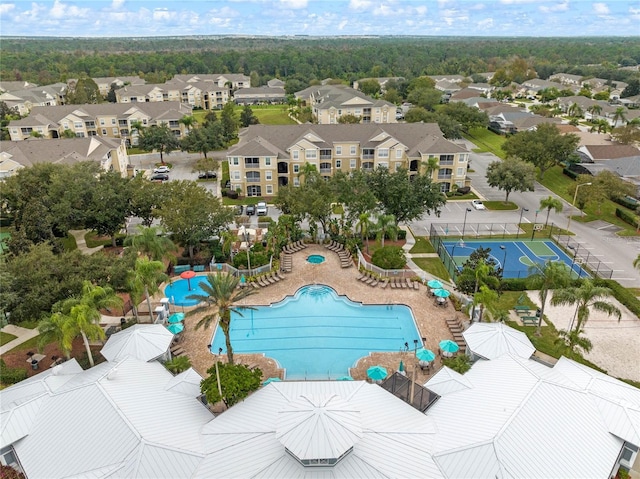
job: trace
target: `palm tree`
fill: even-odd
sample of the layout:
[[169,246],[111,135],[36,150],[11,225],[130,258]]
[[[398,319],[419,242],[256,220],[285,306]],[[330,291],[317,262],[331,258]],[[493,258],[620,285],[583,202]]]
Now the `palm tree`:
[[482,322],[483,317],[485,308],[490,311],[493,311],[493,309],[498,300],[498,293],[495,291],[484,285],[479,287],[479,291],[474,294],[473,299],[473,303],[474,310],[478,304],[480,308],[479,318],[478,316],[478,322]]
[[549,291],[556,288],[564,288],[568,286],[570,282],[570,274],[565,264],[560,262],[547,261],[541,269],[539,265],[535,265],[530,268],[530,275],[528,279],[528,288],[539,290],[539,296],[541,304],[537,328],[535,334],[541,336],[541,327],[544,315],[545,308]]
[[616,127],[619,121],[623,123],[626,121],[626,111],[625,107],[618,107],[615,111],[613,116],[612,118],[613,126]]
[[[612,295],[611,289],[604,287],[595,286],[590,279],[584,279],[582,283],[579,287],[571,287],[555,290],[551,302],[552,305],[577,305],[574,315],[574,319],[577,318],[576,330],[582,330],[588,320],[591,308],[617,317],[619,322],[621,318],[621,313],[619,309],[612,304],[604,300]],[[573,319],[569,330],[572,330]]]
[[193,126],[197,123],[195,117],[190,115],[186,115],[181,118],[178,122],[184,125],[186,130],[186,134],[189,134],[190,131]]
[[146,299],[151,321],[153,321],[153,310],[152,312],[150,297],[159,290],[158,285],[167,278],[164,272],[164,264],[159,261],[152,261],[145,258],[137,258],[135,265],[134,270],[130,272],[129,284],[132,291],[138,291],[143,290]]
[[359,221],[356,227],[356,231],[360,232],[361,239],[364,241],[366,238],[366,249],[367,255],[369,252],[369,234],[371,229],[373,225],[370,218],[370,214],[366,212],[359,215]]
[[175,374],[178,374],[185,371],[191,367],[191,362],[187,356],[177,356],[166,362],[165,361],[164,365],[166,369]]
[[551,209],[554,209],[556,213],[560,213],[563,209],[563,205],[562,201],[552,196],[550,196],[540,200],[540,209],[547,209],[547,214],[545,224],[545,229],[548,224],[548,221]]
[[591,115],[591,119],[593,123],[593,121],[595,116],[601,113],[602,112],[602,108],[600,105],[596,104],[588,107],[587,110]]
[[495,276],[490,275],[494,268],[483,259],[481,259],[477,262],[474,274],[475,274],[475,278],[474,295],[478,292],[481,286],[486,285],[496,289],[499,287],[499,279]]
[[570,331],[562,330],[558,331],[558,337],[555,341],[556,345],[564,347],[568,350],[567,356],[574,356],[577,348],[581,349],[584,353],[588,353],[592,348],[592,344],[590,340],[584,336],[582,336],[583,330],[573,329]]
[[583,111],[581,107],[581,106],[576,103],[574,103],[568,108],[567,113],[570,117],[574,117],[578,118],[583,116]]
[[426,168],[426,175],[431,178],[432,173],[437,170],[440,169],[439,158],[435,157],[436,156],[432,156],[427,159],[428,160],[422,162],[423,166],[427,167]]
[[[231,322],[231,313],[233,312],[243,317],[237,303],[247,297],[256,293],[254,288],[239,288],[239,278],[226,273],[208,273],[206,281],[200,282],[200,286],[205,294],[195,294],[187,296],[187,299],[199,301],[199,306],[187,313],[188,316],[200,313],[206,313],[196,325],[196,329],[203,327],[207,330],[215,319],[219,318],[219,324],[225,336],[228,362],[233,365],[233,351],[229,334]],[[254,309],[245,305],[244,309]]]
[[66,341],[64,324],[70,318],[61,312],[55,312],[48,317],[42,320],[38,324],[39,335],[38,344],[40,348],[52,342],[56,342],[58,345],[61,351],[67,359],[70,359],[71,350],[65,347],[68,342]]
[[637,258],[634,260],[633,265],[635,268],[640,269],[640,253]]
[[378,217],[376,228],[378,232],[378,238],[381,242],[381,246],[384,247],[384,241],[386,234],[389,234],[390,238],[394,240],[397,236],[398,229],[395,223],[395,219],[394,215],[382,215]]
[[138,234],[131,236],[127,236],[124,242],[125,246],[131,246],[151,260],[156,261],[160,261],[169,256],[173,258],[169,253],[177,251],[177,246],[167,237],[160,234],[158,227],[142,227],[138,229]]

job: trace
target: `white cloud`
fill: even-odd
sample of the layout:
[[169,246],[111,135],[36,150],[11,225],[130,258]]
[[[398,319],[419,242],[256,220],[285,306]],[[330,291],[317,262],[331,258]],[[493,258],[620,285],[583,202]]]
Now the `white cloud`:
[[117,10],[121,8],[124,5],[125,1],[126,0],[112,0],[111,8]]
[[84,18],[88,16],[90,11],[88,8],[80,8],[72,5],[66,4],[58,0],[55,0],[53,5],[49,13],[52,18],[57,19],[66,19],[76,20],[79,18]]
[[486,7],[486,5],[482,3],[478,3],[467,7],[468,10],[476,10],[474,11],[480,10],[484,10]]
[[508,5],[515,4],[523,4],[532,3],[536,3],[540,0],[500,0],[500,3]]
[[370,8],[372,4],[372,0],[350,0],[349,5],[349,9],[354,10],[365,10]]
[[308,0],[280,0],[281,5],[286,8],[297,9],[299,9],[306,8],[308,4]]
[[629,13],[631,14],[632,18],[636,20],[640,20],[640,8],[637,8],[629,7]]
[[598,15],[608,15],[610,12],[608,5],[605,3],[594,3],[593,6],[594,12]]
[[476,26],[480,29],[490,29],[494,27],[494,22],[492,18],[486,18],[482,20],[481,20],[476,23]]
[[416,13],[419,15],[425,15],[427,12],[427,7],[425,6],[419,6],[415,8]]
[[540,11],[544,13],[557,12],[568,11],[569,9],[569,1],[567,0],[563,0],[565,1],[549,6],[544,6],[544,5],[539,7]]
[[159,21],[158,20],[164,21],[165,20],[170,20],[172,16],[168,8],[155,8],[153,11],[153,20]]
[[6,14],[8,13],[15,8],[15,4],[0,4],[0,15]]
[[347,26],[348,22],[347,20],[344,20],[340,22],[338,26],[338,30],[342,30]]

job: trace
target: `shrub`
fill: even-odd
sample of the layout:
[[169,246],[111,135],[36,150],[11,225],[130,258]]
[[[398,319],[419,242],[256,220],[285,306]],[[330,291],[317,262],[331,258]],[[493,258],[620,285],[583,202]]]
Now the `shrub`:
[[616,208],[616,216],[619,218],[623,221],[635,227],[638,223],[638,218],[633,214],[619,208]]
[[527,278],[510,278],[508,279],[503,279],[501,282],[501,291],[526,291],[528,288],[528,282]]
[[611,199],[617,203],[631,210],[635,210],[640,203],[636,200],[630,197],[615,197]]
[[455,371],[461,374],[466,373],[471,367],[468,356],[464,354],[459,354],[452,358],[443,358],[442,363],[446,366]]
[[628,308],[632,313],[639,317],[640,317],[640,300],[630,291],[614,280],[604,279],[595,279],[594,284],[598,286],[603,286],[609,288],[612,292],[613,296],[622,304]]
[[372,263],[377,266],[384,269],[403,269],[406,264],[406,258],[402,248],[395,246],[385,246],[375,251],[372,257]]
[[5,361],[0,358],[0,382],[4,384],[15,384],[27,378],[27,370],[22,368],[11,368],[7,367]]
[[227,192],[227,196],[231,199],[237,199],[239,196],[238,192],[230,190]]
[[398,240],[406,240],[406,236],[407,234],[406,230],[398,230],[398,232],[397,236]]
[[578,173],[572,171],[567,168],[564,168],[563,170],[563,174],[575,180],[577,178],[578,174]]

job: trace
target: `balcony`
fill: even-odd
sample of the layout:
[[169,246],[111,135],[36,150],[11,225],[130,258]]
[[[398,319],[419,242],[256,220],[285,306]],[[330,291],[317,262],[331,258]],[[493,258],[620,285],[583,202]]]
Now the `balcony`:
[[330,174],[332,170],[332,168],[328,167],[330,168],[320,168],[319,170],[321,174]]
[[362,157],[363,160],[367,160],[367,159],[371,160],[375,158],[375,156],[372,152],[371,154],[363,154]]
[[450,174],[438,174],[437,179],[440,180],[451,179],[452,177],[452,175]]
[[319,160],[330,160],[332,159],[332,155],[330,154],[320,154],[319,158],[321,159]]

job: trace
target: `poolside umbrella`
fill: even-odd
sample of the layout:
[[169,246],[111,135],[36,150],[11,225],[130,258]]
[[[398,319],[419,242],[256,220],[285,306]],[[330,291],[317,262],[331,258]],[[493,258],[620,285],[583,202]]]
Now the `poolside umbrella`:
[[175,313],[174,313],[169,316],[168,321],[171,324],[180,323],[184,318],[185,317],[184,313],[179,312]]
[[427,284],[430,288],[435,289],[439,289],[443,288],[443,284],[438,280],[434,279],[427,281]]
[[344,376],[337,378],[337,381],[353,381],[354,379],[350,376]]
[[265,386],[273,382],[281,382],[282,380],[278,377],[271,377],[269,378],[263,382],[263,386]]
[[459,350],[459,348],[458,344],[450,340],[443,340],[439,342],[439,347],[443,353],[443,354],[447,355],[451,355]]
[[375,381],[380,381],[386,378],[388,373],[387,372],[387,371],[384,367],[380,366],[373,366],[367,369],[367,376],[371,379]]
[[169,331],[175,335],[181,333],[184,329],[184,324],[182,323],[177,323],[175,324],[170,324],[167,328]]
[[435,358],[435,354],[430,350],[423,348],[416,350],[416,357],[419,361],[430,362],[434,360]]
[[187,279],[188,283],[188,290],[191,291],[190,280],[196,276],[196,274],[194,271],[190,270],[189,270],[181,273],[180,276],[182,279]]
[[403,361],[401,360],[399,365],[398,372],[403,375],[406,375],[405,368]]
[[246,282],[246,279],[244,274],[242,274],[240,278],[239,282],[241,286],[244,286]]
[[433,294],[437,297],[445,298],[449,297],[451,293],[447,290],[441,288],[439,289],[435,289],[433,292]]

